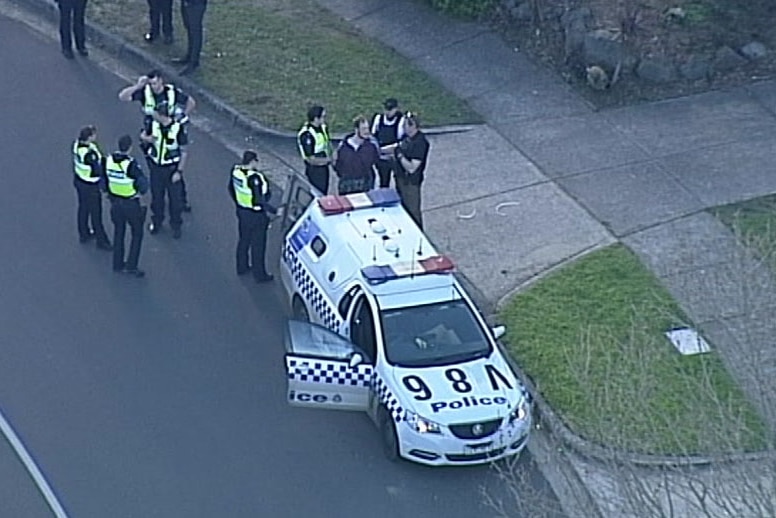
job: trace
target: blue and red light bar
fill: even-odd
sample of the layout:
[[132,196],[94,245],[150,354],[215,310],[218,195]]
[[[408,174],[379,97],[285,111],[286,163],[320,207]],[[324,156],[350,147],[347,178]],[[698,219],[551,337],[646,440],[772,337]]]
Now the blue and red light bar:
[[401,202],[398,194],[394,189],[386,188],[380,188],[363,193],[359,193],[344,195],[329,195],[318,198],[318,203],[322,211],[325,216],[339,214],[351,211],[367,208],[395,206]]
[[443,255],[435,255],[422,260],[418,260],[399,262],[388,265],[372,265],[362,268],[361,272],[365,279],[371,284],[376,284],[400,278],[418,275],[452,273],[455,267],[451,259]]

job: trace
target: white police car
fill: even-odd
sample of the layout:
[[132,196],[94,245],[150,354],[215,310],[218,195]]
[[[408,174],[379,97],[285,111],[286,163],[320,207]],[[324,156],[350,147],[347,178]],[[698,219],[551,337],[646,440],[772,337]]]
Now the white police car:
[[507,364],[496,341],[498,333],[490,329],[454,275],[451,261],[438,253],[400,205],[396,191],[380,189],[357,195],[313,197],[303,186],[292,186],[286,197],[286,221],[280,275],[294,317],[288,324],[285,361],[288,380],[288,400],[291,405],[328,409],[366,411],[379,428],[388,458],[400,457],[430,465],[478,464],[518,453],[525,446],[531,426],[531,396]]

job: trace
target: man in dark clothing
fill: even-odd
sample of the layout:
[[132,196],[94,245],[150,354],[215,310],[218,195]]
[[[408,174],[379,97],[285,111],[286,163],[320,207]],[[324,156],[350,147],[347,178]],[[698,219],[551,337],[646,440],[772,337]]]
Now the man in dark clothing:
[[197,69],[200,64],[200,55],[203,44],[203,22],[204,16],[207,6],[207,0],[181,0],[181,14],[183,23],[187,33],[187,54],[182,58],[173,60],[174,63],[186,65],[179,73],[181,75],[188,75]]
[[258,169],[259,165],[257,152],[250,150],[244,152],[241,163],[234,166],[228,186],[228,191],[236,206],[236,213],[238,220],[238,241],[236,251],[236,270],[238,275],[244,275],[252,271],[255,281],[259,283],[272,281],[274,277],[266,271],[265,262],[266,241],[269,222],[269,214],[275,211],[268,203],[271,196],[269,184],[264,176]]
[[[114,226],[113,261],[113,272],[124,273],[136,277],[143,277],[146,273],[138,268],[139,258],[143,235],[143,228],[146,212],[146,208],[140,204],[140,196],[148,191],[148,182],[142,170],[135,160],[129,155],[132,143],[131,136],[125,135],[118,140],[119,151],[107,157],[104,180],[111,204],[111,216]],[[127,224],[131,230],[131,238],[129,254],[125,261],[125,236]]]
[[421,203],[421,185],[423,181],[430,145],[426,137],[420,129],[420,122],[417,116],[408,112],[404,118],[405,135],[393,153],[396,161],[395,178],[397,190],[402,200],[402,204],[421,230],[423,229]]
[[59,28],[61,47],[63,55],[69,59],[74,59],[71,34],[74,37],[76,49],[81,56],[88,57],[88,51],[85,45],[85,15],[87,0],[56,0],[59,10]]
[[371,135],[368,121],[363,117],[358,117],[353,122],[354,132],[345,137],[338,147],[337,158],[334,167],[339,179],[338,192],[341,195],[360,192],[365,192],[373,188],[377,164],[379,160],[379,148],[377,142]]
[[85,243],[96,237],[96,244],[99,249],[108,250],[112,249],[103,225],[102,216],[102,194],[100,188],[101,180],[104,176],[103,169],[103,156],[96,143],[97,129],[93,126],[87,126],[81,129],[78,139],[73,143],[74,186],[77,192],[78,200],[77,225],[80,243]]
[[305,174],[310,183],[324,195],[328,194],[329,184],[329,166],[336,160],[327,127],[325,123],[326,111],[322,106],[316,105],[308,109],[307,121],[298,132],[298,145],[300,153],[305,163]]
[[173,239],[180,239],[182,222],[181,213],[183,209],[183,203],[181,181],[186,161],[188,138],[185,126],[167,115],[157,112],[156,119],[151,124],[141,135],[141,140],[150,145],[147,151],[148,161],[151,172],[151,190],[152,200],[151,204],[152,220],[149,230],[153,234],[157,234],[161,229],[165,216],[166,197],[169,201],[170,222]]
[[384,113],[375,114],[372,125],[372,133],[376,138],[380,147],[380,159],[377,165],[379,180],[379,187],[384,188],[389,187],[392,174],[395,163],[393,159],[393,152],[396,146],[404,135],[403,120],[403,113],[399,110],[398,101],[394,98],[387,98],[384,103]]
[[163,33],[163,40],[164,44],[168,45],[173,43],[173,35],[172,8],[173,0],[148,0],[149,12],[149,32],[144,35],[145,42],[151,43],[158,39],[159,35]]

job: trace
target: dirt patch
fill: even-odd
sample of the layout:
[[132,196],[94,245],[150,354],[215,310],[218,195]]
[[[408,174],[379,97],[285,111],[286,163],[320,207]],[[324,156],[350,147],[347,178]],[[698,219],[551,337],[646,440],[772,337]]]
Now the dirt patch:
[[[532,0],[521,0],[521,2],[503,2],[492,21],[497,30],[514,46],[554,70],[598,108],[628,105],[745,84],[776,77],[776,3],[772,0],[535,0],[538,7],[532,20],[515,18],[521,3],[530,4]],[[585,66],[594,64],[567,56],[562,16],[567,10],[589,8],[592,14],[589,30],[606,29],[628,45],[641,58],[655,58],[681,66],[695,60],[712,62],[719,48],[726,46],[738,52],[743,46],[753,42],[761,42],[769,52],[759,59],[747,60],[728,70],[715,69],[709,76],[698,80],[681,79],[663,83],[655,83],[642,79],[632,72],[622,73],[614,86],[598,92],[587,84]],[[522,6],[523,15],[532,11]]]

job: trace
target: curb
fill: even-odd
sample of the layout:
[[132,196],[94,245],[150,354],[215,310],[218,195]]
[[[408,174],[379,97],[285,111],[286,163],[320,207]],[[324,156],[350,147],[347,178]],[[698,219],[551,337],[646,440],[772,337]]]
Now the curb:
[[[86,19],[87,39],[95,46],[121,60],[142,69],[160,69],[167,78],[174,78],[174,83],[182,86],[185,91],[192,92],[198,103],[204,104],[230,121],[232,126],[258,136],[267,136],[286,139],[296,139],[297,132],[274,129],[257,122],[231,106],[222,98],[188,78],[179,76],[175,70],[150,53],[114,34],[99,25]],[[58,23],[58,14],[56,4],[51,0],[10,0],[14,3],[31,9],[53,23]],[[459,133],[471,130],[474,126],[462,125],[444,126],[423,128],[426,134],[435,135]],[[342,140],[345,134],[331,136],[333,140]]]
[[[225,101],[213,93],[187,78],[181,77],[168,65],[164,63],[151,54],[126,41],[87,19],[86,24],[87,39],[95,46],[121,60],[139,68],[151,69],[155,68],[160,70],[169,78],[175,78],[175,83],[182,85],[184,89],[193,93],[197,101],[207,105],[215,111],[231,120],[232,126],[238,127],[251,133],[256,134],[284,138],[296,138],[296,133],[277,130],[264,126],[241,113],[232,107]],[[50,0],[11,0],[16,4],[31,9],[51,22],[58,23],[58,14],[56,5]]]
[[[584,458],[604,464],[631,465],[643,468],[659,470],[668,468],[681,469],[695,469],[708,467],[714,464],[724,464],[750,462],[769,460],[776,462],[776,451],[768,450],[754,452],[698,455],[665,455],[640,453],[607,447],[583,436],[573,430],[560,415],[548,404],[534,380],[523,371],[506,346],[509,342],[502,337],[499,344],[503,354],[510,366],[525,384],[534,400],[534,412],[535,424],[543,428],[573,453]],[[529,282],[509,293],[496,304],[497,310],[502,308],[506,300],[534,282]],[[558,265],[553,266],[553,270],[586,254],[590,250]],[[497,313],[490,318],[497,318]]]
[[609,448],[588,439],[573,431],[545,400],[533,381],[517,364],[508,351],[501,349],[507,361],[527,387],[534,400],[534,416],[536,423],[558,439],[562,445],[581,457],[604,464],[633,465],[643,468],[659,470],[667,468],[691,469],[704,468],[716,464],[724,464],[761,461],[767,460],[776,461],[776,452],[768,451],[711,455],[693,455],[679,456],[644,454]]

